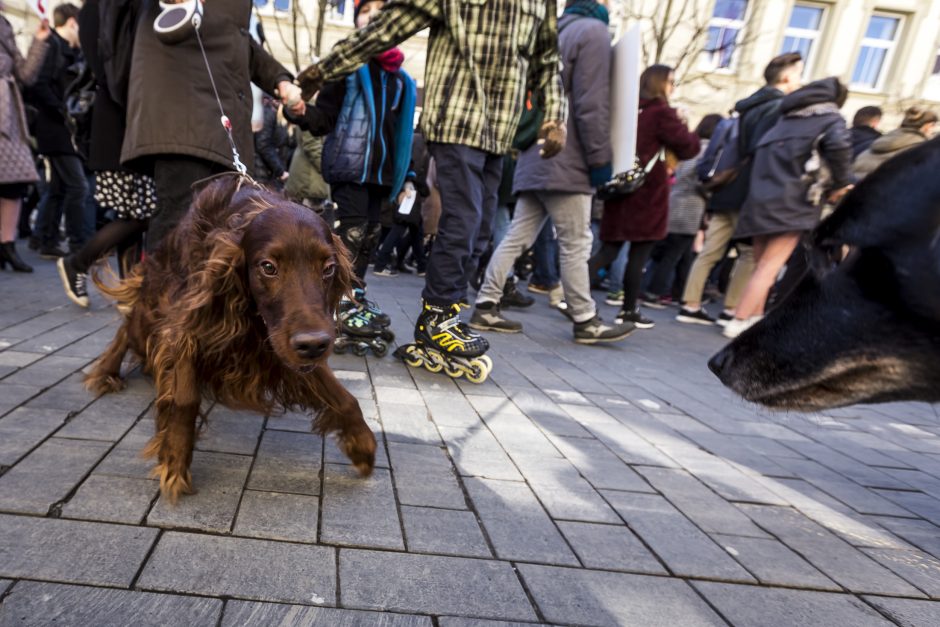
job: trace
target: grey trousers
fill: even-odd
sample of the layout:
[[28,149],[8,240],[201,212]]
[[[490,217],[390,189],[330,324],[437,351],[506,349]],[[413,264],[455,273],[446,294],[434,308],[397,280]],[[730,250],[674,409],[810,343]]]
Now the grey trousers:
[[477,302],[499,302],[506,279],[517,257],[534,243],[547,218],[551,217],[557,234],[561,279],[569,309],[575,321],[582,322],[593,318],[596,312],[596,306],[591,296],[587,262],[590,256],[593,238],[590,225],[591,195],[550,192],[523,192],[518,198],[513,218],[508,231],[491,257],[483,284],[478,294]]

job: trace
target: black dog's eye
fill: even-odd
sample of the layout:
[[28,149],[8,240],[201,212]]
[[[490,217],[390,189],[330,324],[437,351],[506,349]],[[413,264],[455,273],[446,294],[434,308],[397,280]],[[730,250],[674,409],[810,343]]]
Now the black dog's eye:
[[277,276],[277,268],[272,262],[268,261],[262,261],[259,266],[263,274],[267,276]]
[[335,262],[329,262],[324,265],[323,271],[322,273],[324,278],[327,279],[332,278],[335,274],[336,270],[336,266]]

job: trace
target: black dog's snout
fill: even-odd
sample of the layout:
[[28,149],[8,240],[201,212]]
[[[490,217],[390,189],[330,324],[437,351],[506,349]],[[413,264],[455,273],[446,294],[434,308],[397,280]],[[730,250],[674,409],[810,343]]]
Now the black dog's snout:
[[306,359],[314,359],[323,355],[330,346],[332,339],[328,333],[322,332],[304,332],[293,335],[290,340],[291,346],[300,357]]
[[721,378],[724,371],[730,365],[732,358],[730,347],[726,346],[709,360],[708,365],[709,369],[717,376]]

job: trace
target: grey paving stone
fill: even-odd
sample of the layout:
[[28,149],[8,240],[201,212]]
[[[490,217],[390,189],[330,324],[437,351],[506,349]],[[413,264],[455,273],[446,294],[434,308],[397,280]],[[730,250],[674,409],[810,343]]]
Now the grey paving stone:
[[470,557],[492,557],[491,552],[487,546],[475,515],[470,512],[414,507],[403,505],[401,509],[408,551]]
[[2,596],[6,591],[13,583],[11,580],[6,580],[0,579],[0,596]]
[[735,536],[712,535],[713,539],[746,568],[763,584],[822,590],[842,591],[843,589],[779,541],[768,538],[755,538]]
[[587,523],[562,521],[557,524],[586,568],[666,575],[668,572],[656,558],[627,527],[620,525],[606,525]]
[[21,368],[26,366],[43,357],[44,353],[29,352],[10,350],[0,351],[0,365],[5,366],[12,366],[16,368]]
[[226,605],[222,627],[431,627],[431,617],[421,616],[318,607],[238,601],[230,601]]
[[565,459],[540,456],[514,458],[516,463],[529,485],[551,517],[556,519],[619,524],[621,520],[593,487],[579,475],[576,469]]
[[45,388],[53,385],[87,365],[90,361],[86,358],[64,357],[52,355],[37,361],[5,379],[6,382],[13,384],[22,384]]
[[466,499],[457,479],[454,469],[444,450],[439,447],[420,444],[411,444],[389,441],[388,446],[399,503],[403,504],[454,509],[466,509]]
[[189,593],[214,596],[225,596],[253,600],[334,605],[336,590],[335,550],[331,548],[242,538],[232,538],[167,531],[162,537],[138,580],[137,587],[146,590]]
[[375,469],[369,478],[359,477],[350,467],[327,464],[325,468],[324,490],[321,517],[321,541],[326,543],[353,546],[405,549],[389,470]]
[[676,462],[654,446],[641,438],[634,432],[600,408],[590,406],[574,405],[563,405],[562,408],[596,437],[603,442],[626,463],[631,464],[676,467]]
[[832,448],[816,442],[787,442],[786,446],[804,455],[863,486],[878,488],[895,489],[904,487],[903,482],[878,469],[862,463],[837,451]]
[[141,479],[148,479],[155,464],[152,459],[145,459],[141,453],[153,434],[154,427],[152,420],[148,418],[142,418],[108,454],[95,469],[95,473]]
[[340,549],[339,570],[342,583],[340,601],[344,607],[359,609],[372,609],[433,614],[442,614],[511,620],[535,620],[536,616],[511,565],[507,563],[488,560]]
[[767,537],[766,533],[761,530],[749,519],[733,506],[710,490],[687,472],[679,470],[645,467],[637,470],[675,506],[706,532],[755,537]]
[[[84,374],[77,372],[58,383],[44,390],[37,396],[28,400],[25,406],[33,408],[50,409],[65,409],[73,412],[77,412],[94,401],[94,397],[84,388],[83,383]],[[31,367],[36,367],[43,362],[39,361]],[[26,371],[19,371],[18,375]]]
[[412,390],[418,400],[414,403],[407,404],[386,401],[381,398],[378,402],[379,410],[386,438],[390,441],[409,442],[418,442],[435,445],[440,445],[441,439],[435,425],[429,418],[427,410],[418,391]]
[[[450,617],[440,617],[438,620],[439,627],[531,627],[533,623],[514,622],[490,620],[486,620],[474,618]],[[538,623],[542,625],[548,623]]]
[[868,519],[876,522],[904,540],[931,554],[936,558],[940,558],[940,528],[930,522],[923,520],[902,519],[882,517],[869,517]]
[[865,553],[934,599],[940,599],[940,561],[919,551],[896,550],[886,549],[862,549]]
[[505,559],[567,565],[578,565],[578,561],[553,523],[528,487],[521,483],[472,478],[465,480],[465,485],[496,552],[500,558]]
[[16,408],[22,403],[38,394],[42,390],[38,387],[27,385],[17,385],[9,384],[4,381],[0,381],[0,416]]
[[915,597],[924,596],[918,590],[841,539],[833,535],[819,525],[792,509],[751,505],[740,505],[741,509],[758,524],[781,540],[786,545],[797,552],[829,577],[849,590],[855,592],[905,595]]
[[37,579],[108,586],[129,586],[159,532],[155,529],[120,525],[17,516],[0,515],[0,576]]
[[195,451],[191,468],[195,494],[181,495],[176,504],[171,506],[162,495],[147,518],[147,525],[167,528],[194,529],[228,534],[232,526],[251,463],[251,457]]
[[320,494],[320,479],[319,475],[322,458],[322,437],[313,434],[266,430],[263,435],[247,486],[256,490],[316,495]]
[[314,496],[245,490],[233,531],[235,535],[267,539],[314,543],[317,539],[317,527],[319,507],[319,498]]
[[0,511],[46,515],[52,505],[65,498],[69,493],[104,455],[111,445],[103,442],[50,438],[37,448],[0,478]]
[[63,508],[61,516],[68,518],[136,524],[140,524],[144,519],[159,490],[159,482],[154,480],[92,474],[79,488],[76,493]]
[[865,601],[869,602],[895,622],[903,627],[936,627],[940,622],[940,602],[870,596],[864,596]]
[[615,455],[601,441],[594,439],[557,437],[552,440],[566,459],[572,463],[584,478],[596,488],[643,492],[654,492],[653,488],[638,474]]
[[819,592],[764,588],[707,582],[692,582],[735,627],[768,627],[780,625],[791,625],[829,627],[833,625],[851,625],[855,627],[886,627],[892,624],[852,595]]
[[604,491],[605,496],[634,532],[640,536],[673,573],[683,576],[714,578],[730,581],[755,582],[754,578],[703,532],[687,519],[661,496],[644,494]]
[[98,627],[122,627],[127,625],[161,627],[171,624],[198,627],[214,627],[217,623],[223,607],[222,600],[102,588],[24,581],[19,583],[0,607],[0,625],[5,627],[9,625],[39,626],[46,625],[94,625]]
[[521,481],[523,478],[490,431],[482,425],[477,427],[466,428],[438,426],[449,452],[461,475],[506,480]]
[[217,405],[209,414],[206,428],[200,435],[195,446],[199,450],[248,455],[254,455],[264,423],[264,417],[254,413],[231,410]]
[[484,416],[484,422],[502,446],[514,460],[519,457],[531,457],[556,458],[562,456],[554,445],[550,442],[536,425],[519,411],[512,413],[501,413]]
[[680,624],[684,627],[725,625],[723,621],[701,600],[687,584],[679,580],[648,576],[520,564],[518,568],[542,614],[548,621],[582,625],[642,625],[646,627],[673,627]]
[[[63,410],[30,409],[21,406],[0,419],[0,465],[10,466],[57,429],[65,422],[68,412]],[[4,390],[0,386],[0,393]]]
[[445,426],[465,428],[483,425],[474,405],[476,399],[492,399],[497,402],[510,403],[505,397],[481,396],[464,396],[458,394],[426,390],[422,390],[422,397],[433,422],[438,426]]
[[875,490],[878,494],[899,505],[911,512],[932,521],[940,521],[940,500],[924,493],[916,492],[908,492],[881,490]]

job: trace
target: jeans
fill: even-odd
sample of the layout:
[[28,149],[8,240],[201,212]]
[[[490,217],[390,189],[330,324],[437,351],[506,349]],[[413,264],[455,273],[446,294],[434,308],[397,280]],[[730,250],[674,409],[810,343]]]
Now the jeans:
[[586,194],[574,194],[547,192],[524,192],[519,197],[509,230],[493,254],[476,302],[499,302],[503,294],[503,287],[517,257],[534,243],[546,227],[553,223],[558,235],[557,246],[560,260],[561,280],[570,311],[575,321],[582,322],[593,318],[596,310],[594,301],[591,297],[587,268],[593,238],[590,223],[591,196]]
[[558,245],[555,235],[555,231],[552,219],[550,216],[540,230],[534,244],[534,267],[530,282],[550,288],[556,287],[559,283]]
[[91,235],[94,229],[95,211],[87,212],[87,198],[90,194],[86,175],[80,158],[75,155],[57,155],[48,158],[51,169],[49,189],[39,206],[36,225],[37,234],[42,248],[57,246],[59,239],[58,228],[64,213],[70,251],[78,251]]
[[[624,271],[626,266],[630,243],[624,242],[620,249],[618,254],[614,259],[607,272],[608,289],[615,292],[623,282]],[[603,242],[599,240],[600,226],[600,221],[592,222],[591,228],[594,236],[594,243],[591,253],[592,256],[596,255],[603,246]],[[591,275],[592,286],[600,280],[599,276]]]
[[377,253],[375,264],[375,270],[386,269],[390,264],[392,251],[397,250],[397,262],[400,267],[404,262],[406,252],[410,246],[413,251],[416,264],[416,268],[419,272],[425,270],[426,264],[422,233],[420,227],[415,224],[395,224],[389,231]]
[[492,243],[494,249],[498,246],[508,231],[511,221],[510,211],[507,205],[498,205],[494,221]]
[[[705,236],[704,246],[693,264],[688,277],[682,299],[684,303],[701,303],[706,282],[713,268],[725,258],[738,221],[739,213],[712,213]],[[742,293],[753,272],[754,264],[751,247],[740,245],[738,248],[739,254],[725,298],[724,308],[730,310],[735,309]]]
[[430,143],[429,148],[435,162],[440,189],[442,209],[437,234],[430,254],[423,297],[427,303],[437,306],[448,306],[466,299],[469,278],[475,272],[481,256],[488,246],[498,199],[498,189],[502,174],[502,156],[458,144]]
[[193,186],[196,182],[227,170],[224,166],[207,160],[181,155],[165,155],[154,160],[154,181],[156,197],[156,211],[151,218],[147,234],[146,249],[152,252],[184,217],[193,202]]

